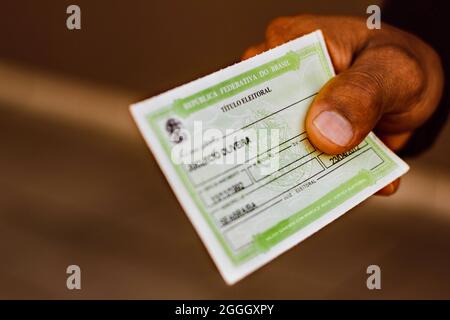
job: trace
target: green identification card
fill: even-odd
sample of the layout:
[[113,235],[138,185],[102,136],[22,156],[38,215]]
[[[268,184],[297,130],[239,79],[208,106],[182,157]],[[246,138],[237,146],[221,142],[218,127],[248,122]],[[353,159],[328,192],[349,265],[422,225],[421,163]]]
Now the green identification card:
[[330,156],[321,152],[309,141],[304,128],[305,117],[309,106],[323,85],[335,75],[321,31],[316,31],[257,56],[132,106],[131,111],[138,126],[183,207],[228,284],[234,283],[320,229],[407,171],[408,166],[380,142],[372,133],[358,146],[343,154]]

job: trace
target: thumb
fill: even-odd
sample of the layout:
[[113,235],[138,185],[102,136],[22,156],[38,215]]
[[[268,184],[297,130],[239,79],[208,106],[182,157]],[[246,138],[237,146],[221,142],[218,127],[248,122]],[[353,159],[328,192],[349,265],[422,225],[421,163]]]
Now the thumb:
[[330,80],[315,98],[308,112],[306,119],[306,129],[309,137],[314,145],[322,151],[329,154],[334,154],[341,153],[359,144],[364,138],[373,128],[379,119],[381,112],[381,102],[378,98],[378,92],[380,89],[366,79],[361,79],[361,74],[355,74],[351,71],[347,71]]
[[384,113],[394,114],[401,111],[398,106],[404,107],[409,104],[411,89],[414,85],[403,77],[403,72],[396,73],[392,65],[400,60],[404,63],[405,59],[402,52],[383,47],[378,49],[372,49],[362,53],[350,68],[333,78],[325,85],[313,101],[306,118],[306,129],[311,142],[319,149],[328,154],[335,154],[344,152],[358,145],[375,126]]

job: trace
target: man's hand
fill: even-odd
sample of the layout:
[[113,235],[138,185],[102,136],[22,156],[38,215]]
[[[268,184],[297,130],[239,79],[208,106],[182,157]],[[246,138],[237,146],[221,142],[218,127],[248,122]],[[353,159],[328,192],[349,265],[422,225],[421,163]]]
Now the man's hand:
[[[423,124],[435,110],[440,100],[443,84],[443,72],[439,57],[434,50],[417,37],[386,24],[379,30],[368,30],[365,20],[353,17],[344,17],[301,15],[294,17],[285,17],[274,20],[267,28],[265,42],[246,51],[242,59],[248,58],[318,29],[322,30],[337,75],[324,86],[314,100],[307,114],[305,126],[311,142],[322,151],[331,154],[341,153],[358,145],[370,131],[374,130],[377,134],[392,150],[397,151],[404,146],[414,130]],[[396,191],[399,180],[380,190],[380,194],[390,194]]]

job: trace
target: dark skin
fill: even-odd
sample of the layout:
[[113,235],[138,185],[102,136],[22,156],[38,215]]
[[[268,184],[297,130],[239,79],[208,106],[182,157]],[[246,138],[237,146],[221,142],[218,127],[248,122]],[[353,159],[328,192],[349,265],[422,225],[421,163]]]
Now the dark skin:
[[[444,79],[440,58],[434,50],[422,40],[413,35],[384,23],[380,30],[368,30],[365,19],[353,17],[333,16],[299,15],[299,16],[278,18],[271,22],[266,31],[265,43],[250,48],[243,54],[243,60],[318,29],[322,30],[337,75],[324,86],[312,103],[307,115],[305,126],[311,142],[319,149],[330,154],[342,153],[358,145],[370,131],[374,130],[384,143],[394,151],[399,151],[406,143],[416,128],[420,127],[432,114],[437,107],[442,93]],[[383,195],[393,194],[398,188],[400,180],[395,180],[377,193]]]

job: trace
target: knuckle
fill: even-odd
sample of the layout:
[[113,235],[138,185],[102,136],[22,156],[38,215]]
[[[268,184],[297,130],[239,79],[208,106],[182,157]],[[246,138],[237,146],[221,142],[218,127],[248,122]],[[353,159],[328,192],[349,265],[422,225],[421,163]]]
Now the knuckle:
[[289,24],[293,18],[288,16],[281,16],[276,18],[275,18],[269,23],[268,28],[269,29],[276,29],[281,28],[287,24]]
[[313,15],[305,14],[294,16],[283,16],[276,18],[270,22],[267,28],[265,33],[266,41],[269,47],[273,47],[281,44],[285,42],[293,39],[304,34],[318,29],[318,26],[315,20]]
[[346,84],[349,90],[358,102],[362,105],[366,105],[371,108],[375,109],[382,105],[383,94],[381,93],[386,90],[386,86],[382,72],[375,70],[370,71],[362,69],[360,70],[356,69],[351,71],[346,79]]
[[423,91],[425,84],[425,77],[423,68],[415,55],[405,47],[396,45],[387,45],[380,48],[377,53],[380,60],[381,59],[391,68],[394,75],[394,81],[398,81],[397,85],[403,85],[405,90],[413,96],[419,94]]
[[266,38],[270,38],[275,36],[279,36],[281,34],[286,30],[287,26],[291,24],[292,17],[283,16],[282,17],[278,17],[272,20],[268,25],[266,31]]
[[363,70],[354,70],[342,73],[335,78],[334,85],[330,86],[329,96],[325,98],[327,104],[331,105],[352,122],[361,134],[365,134],[372,129],[374,125],[381,115],[382,109],[382,98],[383,100],[382,90],[383,84],[380,76],[374,76],[374,74]]

